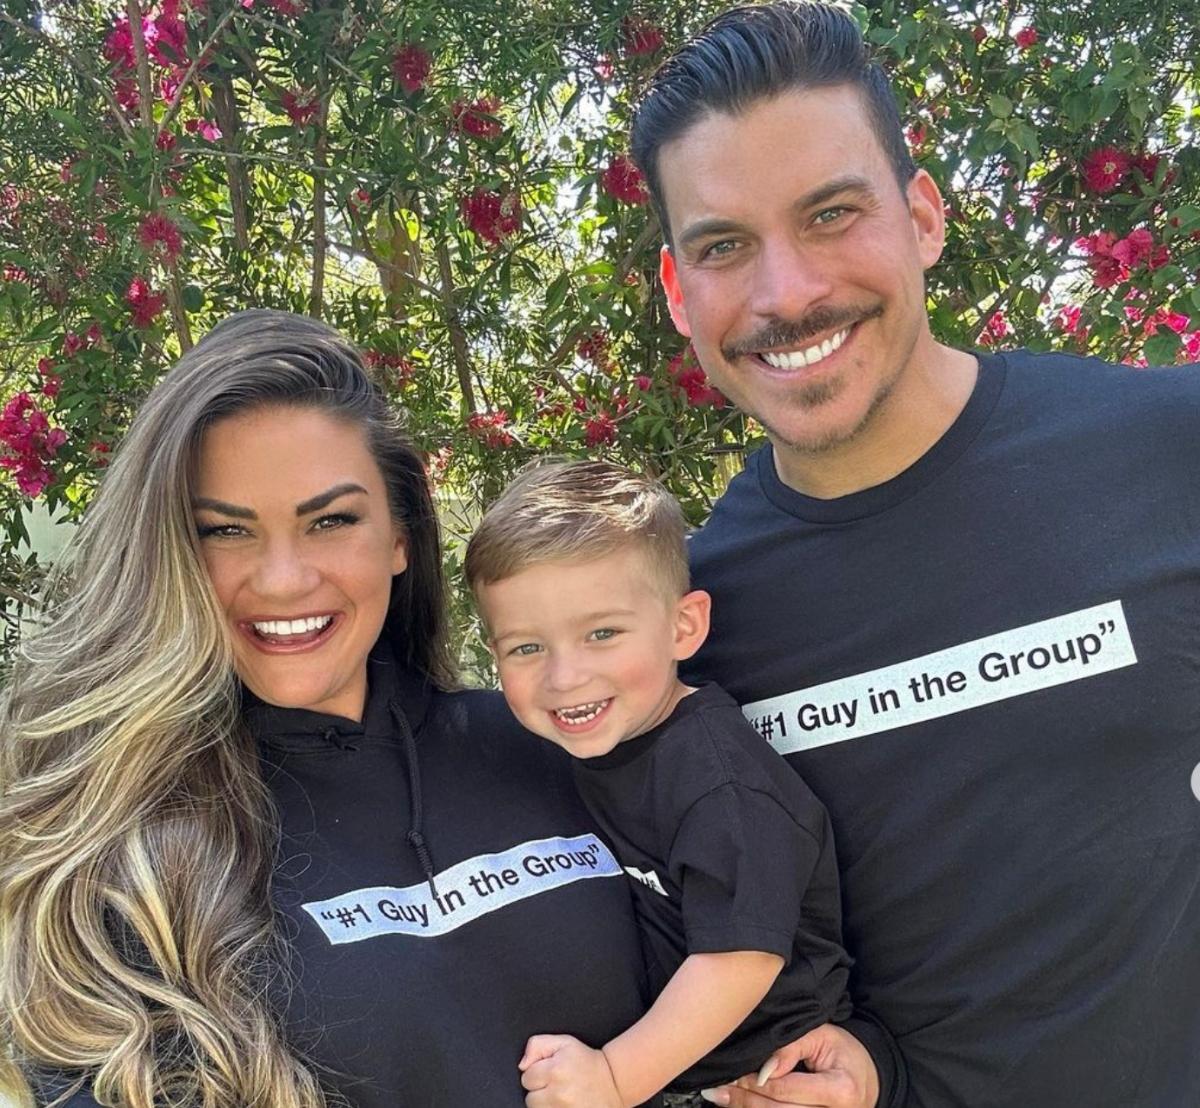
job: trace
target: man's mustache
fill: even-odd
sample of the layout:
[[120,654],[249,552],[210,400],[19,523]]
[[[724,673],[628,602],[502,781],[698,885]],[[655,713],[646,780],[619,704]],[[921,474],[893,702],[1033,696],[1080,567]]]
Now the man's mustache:
[[865,307],[856,306],[843,308],[818,308],[797,320],[775,320],[754,332],[723,347],[722,354],[728,360],[774,348],[803,346],[816,335],[832,330],[839,330],[866,319],[882,314],[882,306]]

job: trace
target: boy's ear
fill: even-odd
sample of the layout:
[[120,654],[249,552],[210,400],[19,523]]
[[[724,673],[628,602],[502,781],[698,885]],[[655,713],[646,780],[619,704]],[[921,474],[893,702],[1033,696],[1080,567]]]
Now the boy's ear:
[[675,619],[674,660],[681,661],[692,657],[699,649],[707,637],[710,625],[711,603],[711,596],[703,590],[694,590],[684,595],[676,604]]

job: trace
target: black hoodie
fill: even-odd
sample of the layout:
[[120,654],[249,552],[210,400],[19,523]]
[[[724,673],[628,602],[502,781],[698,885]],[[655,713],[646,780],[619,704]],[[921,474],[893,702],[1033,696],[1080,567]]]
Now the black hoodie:
[[[566,754],[519,728],[499,694],[472,691],[443,693],[400,671],[381,653],[369,662],[369,698],[362,722],[251,701],[245,715],[260,744],[264,776],[279,810],[282,837],[272,895],[291,956],[280,1000],[290,1042],[315,1068],[326,1086],[359,1108],[524,1108],[517,1064],[530,1034],[568,1033],[598,1047],[639,1019],[645,1007],[645,978],[626,880],[575,795]],[[74,1108],[95,1104],[82,1092],[68,1102]]]

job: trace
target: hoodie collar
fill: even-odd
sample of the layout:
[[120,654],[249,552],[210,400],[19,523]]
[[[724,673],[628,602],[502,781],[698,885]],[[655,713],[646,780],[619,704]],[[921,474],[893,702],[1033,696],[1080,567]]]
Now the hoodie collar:
[[280,707],[266,703],[242,686],[243,716],[250,730],[261,742],[281,750],[298,753],[328,749],[331,744],[341,750],[354,749],[358,740],[396,741],[396,727],[393,714],[399,708],[414,733],[420,730],[432,699],[433,685],[428,679],[399,667],[388,644],[379,641],[368,659],[368,692],[362,722],[307,709]]

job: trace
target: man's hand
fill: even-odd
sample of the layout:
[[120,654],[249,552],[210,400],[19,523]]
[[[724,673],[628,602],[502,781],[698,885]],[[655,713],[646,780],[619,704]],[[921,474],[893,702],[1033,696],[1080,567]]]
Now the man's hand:
[[527,1108],[624,1108],[608,1063],[602,1051],[590,1048],[575,1038],[564,1035],[536,1035],[528,1040],[524,1054],[519,1063],[523,1085],[528,1094],[525,1099]]
[[[702,1094],[707,1101],[730,1108],[774,1108],[778,1105],[803,1105],[809,1108],[876,1108],[879,1094],[878,1075],[869,1053],[853,1035],[836,1026],[826,1023],[778,1050],[758,1074],[741,1078],[735,1085],[706,1090]],[[803,1061],[811,1072],[791,1073]],[[769,1078],[760,1085],[759,1077],[769,1073]]]

